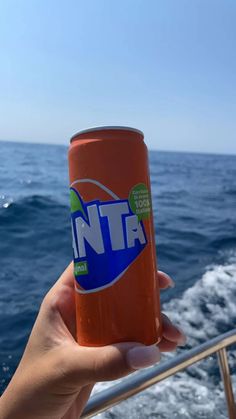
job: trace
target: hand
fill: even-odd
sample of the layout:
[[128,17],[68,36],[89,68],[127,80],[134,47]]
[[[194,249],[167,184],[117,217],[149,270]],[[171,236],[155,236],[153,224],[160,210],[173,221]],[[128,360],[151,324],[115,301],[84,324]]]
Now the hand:
[[[160,351],[173,351],[177,345],[185,343],[185,338],[181,330],[175,327],[165,315],[163,315],[163,338],[158,347],[154,345],[148,347],[138,343],[132,342],[116,344],[97,348],[80,347],[75,340],[75,318],[73,265],[71,263],[43,300],[39,313],[21,361],[9,385],[0,400],[0,419],[78,419],[88,399],[94,384],[99,381],[112,380],[119,378],[131,373],[136,369],[152,365],[160,360]],[[174,285],[172,279],[164,273],[159,271],[156,275],[161,289]]]

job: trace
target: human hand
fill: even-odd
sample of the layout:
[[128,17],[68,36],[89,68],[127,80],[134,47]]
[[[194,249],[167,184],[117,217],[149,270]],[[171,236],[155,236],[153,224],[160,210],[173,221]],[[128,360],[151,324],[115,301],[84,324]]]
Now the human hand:
[[[75,339],[75,319],[74,286],[73,264],[71,263],[43,300],[39,313],[21,361],[9,385],[0,400],[0,419],[78,419],[88,399],[94,384],[99,381],[113,380],[131,373],[137,369],[149,366],[160,360],[160,351],[170,351],[175,350],[177,345],[185,344],[185,338],[181,330],[175,327],[165,315],[163,315],[163,337],[159,345],[146,346],[135,342],[122,343],[94,348],[79,346]],[[157,276],[161,290],[173,285],[171,278],[164,273],[159,271]]]

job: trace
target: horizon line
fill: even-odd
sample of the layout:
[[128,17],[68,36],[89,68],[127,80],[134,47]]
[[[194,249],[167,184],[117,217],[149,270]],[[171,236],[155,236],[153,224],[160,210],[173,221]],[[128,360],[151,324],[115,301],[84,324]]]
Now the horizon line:
[[[208,151],[188,150],[171,150],[157,149],[149,148],[148,146],[148,151],[154,152],[173,153],[194,154],[204,154],[208,155],[227,156],[236,156],[236,152],[231,153],[227,152]],[[56,146],[69,147],[70,143],[69,141],[67,146],[67,144],[58,143],[44,142],[37,142],[39,141],[34,142],[25,140],[8,140],[0,139],[0,142],[10,143],[19,144],[43,145],[48,146]]]

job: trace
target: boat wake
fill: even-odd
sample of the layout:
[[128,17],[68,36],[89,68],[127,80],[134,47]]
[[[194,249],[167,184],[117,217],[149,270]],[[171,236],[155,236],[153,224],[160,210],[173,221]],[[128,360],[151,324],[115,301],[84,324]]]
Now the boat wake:
[[[228,417],[223,388],[215,355],[191,367],[185,371],[177,374],[133,397],[101,415],[102,418],[153,418],[168,419],[172,418],[183,419],[201,419],[224,419]],[[181,298],[174,298],[163,306],[164,311],[171,319],[184,330],[188,338],[186,348],[179,348],[177,352],[180,353],[211,338],[227,331],[235,327],[236,321],[236,258],[231,256],[227,264],[208,267],[202,277],[190,288],[183,293]],[[228,351],[228,355],[234,391],[236,391],[236,350],[232,346]],[[100,391],[115,383],[99,383],[94,391]],[[175,356],[175,354],[168,354],[163,356],[163,360]]]

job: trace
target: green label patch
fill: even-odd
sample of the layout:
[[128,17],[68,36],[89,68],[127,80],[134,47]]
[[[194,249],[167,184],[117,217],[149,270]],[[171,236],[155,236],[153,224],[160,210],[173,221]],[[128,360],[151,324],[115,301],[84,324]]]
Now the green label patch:
[[74,264],[74,272],[75,276],[83,275],[87,275],[88,273],[88,269],[87,262],[85,261],[80,261],[82,262],[78,262]]
[[149,218],[151,211],[151,198],[150,193],[148,189],[145,184],[140,183],[140,184],[135,185],[131,190],[129,196],[129,203],[130,207],[133,212],[133,213],[137,215],[139,221],[145,219]]

